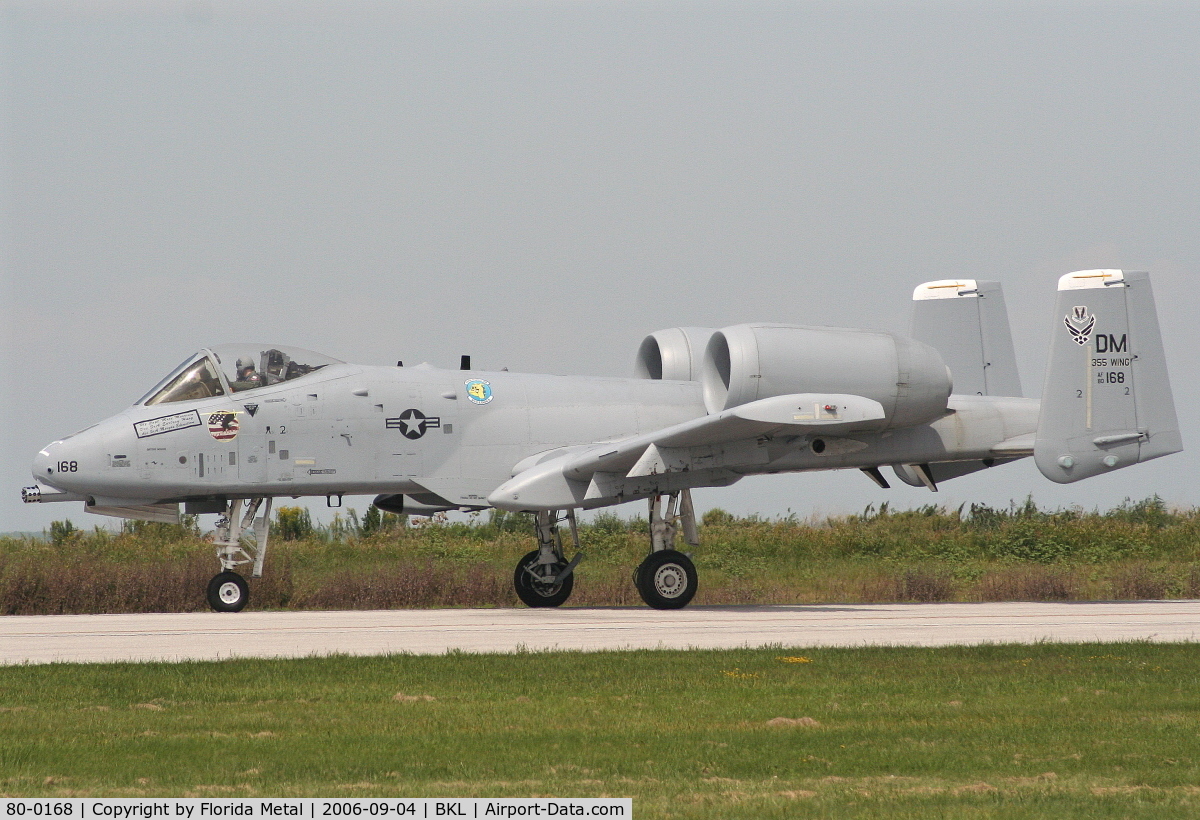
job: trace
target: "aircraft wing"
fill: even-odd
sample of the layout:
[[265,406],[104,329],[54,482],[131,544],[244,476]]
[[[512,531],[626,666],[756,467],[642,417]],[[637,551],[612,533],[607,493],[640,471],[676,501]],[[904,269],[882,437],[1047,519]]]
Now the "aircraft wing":
[[604,485],[612,480],[656,475],[670,472],[718,468],[736,464],[754,464],[766,459],[766,450],[759,438],[770,434],[801,435],[816,433],[839,434],[875,426],[886,417],[883,407],[878,401],[855,395],[805,393],[762,399],[635,437],[543,457],[490,494],[489,504],[510,509],[549,509],[575,506],[584,500],[605,496]]
[[882,404],[864,397],[841,394],[794,394],[760,400],[686,422],[648,434],[589,449],[566,463],[562,471],[568,478],[587,481],[596,472],[621,472],[630,477],[655,474],[686,467],[679,462],[697,454],[688,451],[745,440],[780,431],[795,435],[819,431],[828,432],[849,431],[866,422],[881,420],[885,417]]

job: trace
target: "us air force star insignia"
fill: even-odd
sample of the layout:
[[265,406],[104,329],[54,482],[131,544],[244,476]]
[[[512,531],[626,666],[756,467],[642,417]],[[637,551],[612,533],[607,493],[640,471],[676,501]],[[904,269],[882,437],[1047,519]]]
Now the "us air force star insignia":
[[1096,319],[1095,315],[1089,315],[1086,306],[1075,306],[1071,314],[1065,317],[1065,324],[1073,339],[1080,346],[1086,345],[1089,341]]
[[440,417],[427,417],[420,410],[410,408],[401,413],[399,417],[386,419],[385,424],[387,429],[394,429],[401,430],[404,436],[410,439],[420,439],[430,428],[440,428]]

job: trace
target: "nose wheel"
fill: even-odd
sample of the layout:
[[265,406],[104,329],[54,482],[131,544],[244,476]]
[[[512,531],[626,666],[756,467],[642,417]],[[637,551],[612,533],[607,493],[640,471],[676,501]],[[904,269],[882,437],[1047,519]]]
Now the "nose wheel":
[[533,550],[519,561],[514,574],[514,588],[520,600],[531,608],[542,607],[556,607],[566,602],[573,591],[574,574],[568,575],[560,581],[556,579],[567,567],[567,563],[558,561],[548,564],[539,564],[540,550]]
[[565,558],[559,524],[562,520],[556,511],[538,512],[534,521],[539,547],[521,558],[514,572],[514,589],[519,599],[530,608],[557,607],[566,602],[573,591],[574,571],[582,557],[580,551],[577,524],[573,510],[567,510],[566,515],[572,543],[576,551],[575,555],[569,563]]
[[243,577],[237,573],[230,571],[224,571],[214,576],[209,583],[207,589],[207,599],[211,608],[218,612],[235,612],[240,611],[247,605],[249,598],[249,586]]
[[217,522],[214,538],[217,556],[223,570],[212,578],[208,585],[206,593],[207,602],[215,612],[238,612],[245,608],[249,599],[249,587],[243,576],[233,571],[236,566],[250,565],[251,577],[261,577],[267,549],[272,499],[259,497],[244,500],[240,499],[228,500],[224,513]]

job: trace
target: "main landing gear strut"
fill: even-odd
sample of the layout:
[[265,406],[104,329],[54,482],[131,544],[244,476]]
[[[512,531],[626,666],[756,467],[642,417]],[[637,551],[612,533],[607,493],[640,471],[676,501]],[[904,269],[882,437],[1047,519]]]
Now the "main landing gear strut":
[[654,609],[677,609],[686,606],[696,594],[698,577],[695,567],[688,554],[675,549],[676,538],[681,529],[685,542],[694,547],[700,546],[694,511],[689,490],[685,489],[666,496],[653,496],[648,499],[651,547],[651,551],[634,572],[634,583],[644,602]]
[[[248,604],[249,588],[243,576],[233,571],[236,566],[251,564],[251,577],[261,577],[266,555],[272,499],[259,497],[245,500],[235,499],[228,501],[225,513],[217,522],[215,536],[216,554],[223,570],[213,577],[207,586],[207,600],[212,609],[219,612],[238,612]],[[245,535],[252,536],[253,544],[246,543]],[[262,515],[258,515],[261,507]]]
[[[653,496],[649,499],[650,553],[634,572],[634,583],[645,604],[657,609],[677,609],[686,606],[695,595],[698,584],[697,572],[688,554],[674,549],[680,531],[686,543],[694,547],[700,546],[691,494],[687,489],[664,496]],[[536,512],[535,529],[539,547],[521,558],[514,572],[514,587],[521,601],[531,607],[555,607],[567,602],[573,589],[574,571],[581,558],[578,530],[574,510]],[[574,557],[568,562],[564,556],[561,523],[568,522]]]

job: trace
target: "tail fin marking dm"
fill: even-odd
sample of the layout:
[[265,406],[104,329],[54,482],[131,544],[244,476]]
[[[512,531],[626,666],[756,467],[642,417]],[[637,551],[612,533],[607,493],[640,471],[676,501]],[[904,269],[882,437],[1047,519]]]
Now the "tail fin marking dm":
[[1034,451],[1036,465],[1047,478],[1060,483],[1068,483],[1182,450],[1182,446],[1150,282],[1147,273],[1112,270],[1077,271],[1061,277]]

